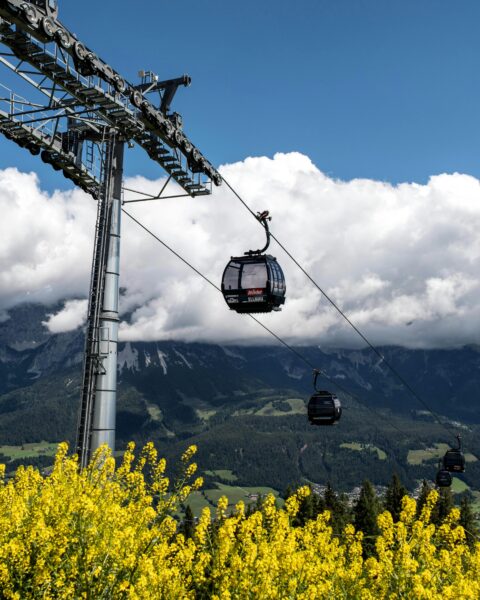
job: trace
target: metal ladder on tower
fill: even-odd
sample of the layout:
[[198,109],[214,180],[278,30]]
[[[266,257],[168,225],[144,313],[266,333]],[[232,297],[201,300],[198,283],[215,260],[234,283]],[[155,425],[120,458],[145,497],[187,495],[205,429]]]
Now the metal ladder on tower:
[[98,201],[97,216],[95,231],[95,247],[92,264],[85,346],[82,395],[77,434],[76,450],[79,458],[79,463],[82,468],[86,467],[90,458],[90,440],[92,420],[95,402],[95,395],[96,375],[102,371],[102,362],[100,352],[100,336],[99,325],[102,306],[105,278],[105,271],[110,229],[112,196],[111,191],[113,161],[114,133],[111,138],[105,142],[105,158],[102,165],[101,182],[101,193]]

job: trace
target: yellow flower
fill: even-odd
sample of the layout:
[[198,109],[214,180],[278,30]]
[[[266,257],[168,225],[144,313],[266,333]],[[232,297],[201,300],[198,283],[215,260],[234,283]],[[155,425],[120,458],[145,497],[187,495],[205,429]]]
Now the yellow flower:
[[114,598],[140,600],[213,598],[239,600],[243,598],[313,600],[321,598],[365,600],[407,598],[422,600],[478,600],[480,596],[480,543],[470,550],[459,522],[459,511],[454,508],[438,528],[429,522],[438,494],[430,494],[417,521],[415,501],[408,497],[403,500],[401,518],[396,524],[387,511],[377,518],[381,533],[376,540],[376,555],[363,560],[363,535],[348,524],[340,537],[333,536],[328,510],[299,528],[292,521],[302,501],[310,492],[308,487],[299,488],[287,501],[284,508],[278,508],[272,495],[267,496],[258,510],[247,516],[243,501],[227,516],[228,500],[224,495],[218,500],[216,520],[212,522],[210,509],[204,508],[191,538],[178,532],[175,516],[181,501],[202,484],[201,477],[190,483],[197,468],[189,463],[196,450],[193,446],[184,453],[182,476],[171,487],[165,475],[166,462],[158,457],[153,444],[147,444],[136,458],[134,444],[129,444],[118,469],[107,447],[99,448],[87,469],[79,471],[76,457],[69,457],[66,444],[59,446],[52,473],[46,477],[33,468],[19,468],[12,479],[0,482],[0,589],[2,598],[28,600],[35,598]]
[[181,459],[183,463],[185,463],[189,462],[192,457],[194,456],[197,451],[197,446],[195,445],[191,445],[182,455]]
[[217,508],[216,513],[217,519],[223,519],[228,506],[228,498],[224,495],[219,498],[219,499],[217,503]]

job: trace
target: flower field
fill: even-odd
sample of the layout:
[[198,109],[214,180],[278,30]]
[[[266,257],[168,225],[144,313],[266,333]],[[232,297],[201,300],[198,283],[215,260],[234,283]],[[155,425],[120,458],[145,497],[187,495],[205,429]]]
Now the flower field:
[[384,512],[377,518],[380,531],[373,556],[364,558],[362,533],[349,524],[339,536],[333,535],[328,511],[299,527],[292,522],[310,488],[300,488],[288,499],[282,509],[276,508],[274,496],[268,496],[259,510],[247,515],[243,502],[239,502],[232,514],[226,514],[227,498],[220,498],[215,515],[205,508],[190,537],[181,533],[173,515],[191,492],[202,487],[202,478],[195,478],[194,446],[183,454],[181,475],[172,483],[165,475],[166,464],[150,443],[135,458],[133,445],[129,446],[119,467],[104,447],[97,452],[88,469],[80,473],[75,457],[69,457],[67,445],[60,444],[52,473],[45,476],[35,469],[20,467],[13,478],[0,482],[0,594],[2,598],[24,600],[32,598],[149,599],[332,599],[479,599],[480,595],[480,544],[468,546],[464,529],[459,524],[459,511],[454,508],[439,527],[429,521],[439,494],[432,491],[417,518],[415,500],[405,496],[399,521],[394,523],[390,513]]

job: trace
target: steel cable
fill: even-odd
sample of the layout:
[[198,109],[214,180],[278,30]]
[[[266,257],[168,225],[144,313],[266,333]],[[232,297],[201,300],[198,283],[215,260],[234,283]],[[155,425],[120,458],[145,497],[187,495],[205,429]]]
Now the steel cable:
[[[302,272],[308,279],[320,292],[331,305],[362,339],[367,345],[381,360],[390,371],[397,379],[412,395],[434,418],[441,427],[447,432],[449,436],[453,435],[450,429],[447,428],[438,415],[413,388],[391,363],[385,357],[369,340],[325,291],[318,284],[313,278],[271,231],[270,236],[276,241],[279,246]],[[255,219],[258,222],[257,216],[255,214],[244,200],[225,178],[223,178],[224,183]]]
[[[366,409],[377,417],[379,416],[386,421],[389,425],[403,436],[409,437],[411,435],[400,428],[382,413],[377,412],[355,394],[345,388],[331,377],[324,371],[319,369],[306,357],[263,323],[251,314],[247,315],[282,344],[286,348],[294,354],[308,366],[313,370],[318,369],[321,376],[330,382],[338,389],[357,402],[361,406]],[[220,288],[212,281],[182,256],[147,227],[139,221],[132,215],[124,209],[121,211],[146,232],[203,279],[218,292],[222,293]]]

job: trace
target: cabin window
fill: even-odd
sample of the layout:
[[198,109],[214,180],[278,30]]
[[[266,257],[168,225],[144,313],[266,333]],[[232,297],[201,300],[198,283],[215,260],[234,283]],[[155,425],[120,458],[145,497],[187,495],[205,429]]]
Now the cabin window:
[[236,263],[231,263],[226,270],[223,282],[225,290],[234,290],[239,289],[239,284],[240,264]]
[[246,263],[243,267],[241,282],[241,289],[263,288],[266,287],[268,277],[265,263]]

